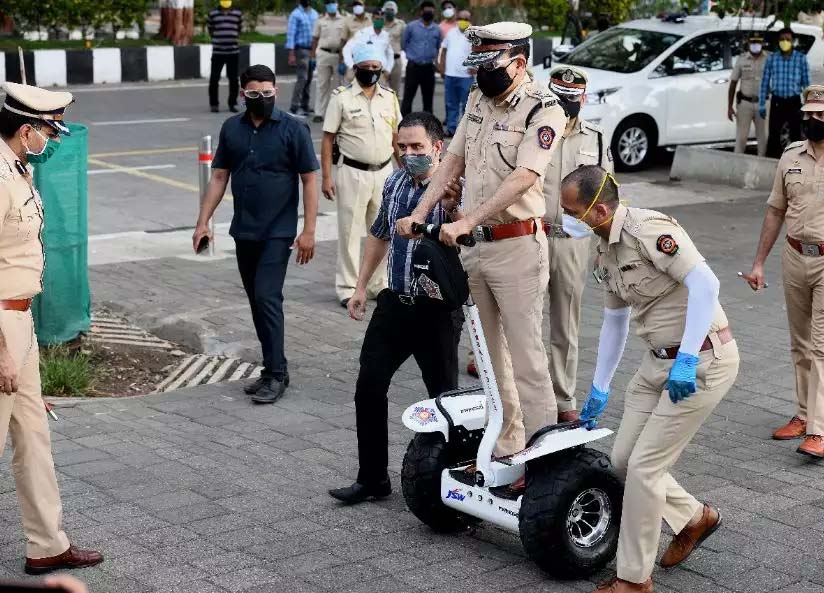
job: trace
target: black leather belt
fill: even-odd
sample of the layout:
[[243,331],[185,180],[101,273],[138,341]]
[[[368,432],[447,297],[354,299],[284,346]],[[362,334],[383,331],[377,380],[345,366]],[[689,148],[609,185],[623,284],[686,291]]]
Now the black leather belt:
[[367,164],[350,158],[344,155],[343,158],[343,164],[360,170],[373,172],[382,170],[385,167],[391,162],[391,157],[382,163],[383,164],[373,165]]
[[323,51],[330,53],[340,53],[340,49],[324,48],[319,48]]
[[739,92],[738,95],[738,99],[741,100],[753,103],[756,103],[760,100],[756,97],[750,97],[743,94]]

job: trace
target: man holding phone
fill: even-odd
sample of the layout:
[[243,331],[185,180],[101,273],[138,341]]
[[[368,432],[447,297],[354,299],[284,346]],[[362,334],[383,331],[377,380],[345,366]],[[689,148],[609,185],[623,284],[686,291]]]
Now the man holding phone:
[[[243,71],[240,81],[247,112],[224,121],[212,166],[213,170],[193,236],[193,246],[196,252],[203,247],[201,240],[214,241],[208,222],[222,199],[231,176],[234,210],[230,233],[235,241],[239,271],[250,303],[253,320],[262,351],[264,367],[261,377],[244,388],[256,403],[273,403],[281,398],[290,383],[284,349],[283,287],[289,258],[293,250],[297,252],[297,262],[302,265],[309,262],[314,255],[315,229],[318,206],[318,195],[315,171],[319,168],[307,124],[288,116],[274,106],[277,93],[274,73],[265,65],[254,65]],[[300,182],[303,188],[304,223],[302,232],[296,239]]]

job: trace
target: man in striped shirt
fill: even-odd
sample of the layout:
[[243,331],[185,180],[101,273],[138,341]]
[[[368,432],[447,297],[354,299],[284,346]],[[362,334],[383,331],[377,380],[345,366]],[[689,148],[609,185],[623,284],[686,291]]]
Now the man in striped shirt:
[[226,73],[229,83],[229,90],[228,105],[231,112],[236,113],[239,90],[238,77],[239,49],[239,39],[242,23],[242,12],[236,8],[232,8],[232,0],[219,0],[220,7],[209,12],[207,22],[208,31],[212,39],[212,47],[211,70],[209,84],[209,96],[211,111],[215,113],[219,111],[218,85],[222,69],[226,65]]
[[[329,491],[331,496],[347,504],[357,504],[369,498],[382,498],[392,493],[388,473],[388,391],[393,375],[411,355],[419,365],[430,398],[456,388],[458,380],[457,349],[463,322],[462,311],[446,311],[433,304],[413,283],[412,256],[418,240],[405,239],[396,233],[396,221],[409,215],[417,205],[438,165],[444,148],[442,124],[430,113],[419,112],[407,115],[399,124],[398,139],[404,166],[391,174],[384,185],[381,209],[369,233],[355,292],[348,304],[349,315],[356,320],[362,319],[366,308],[366,289],[370,279],[387,255],[388,285],[377,297],[377,305],[365,334],[360,357],[360,370],[356,385],[355,396],[359,465],[357,481],[350,486]],[[449,221],[440,204],[427,217],[426,222],[437,224]]]
[[767,152],[768,157],[779,158],[784,150],[781,141],[781,131],[785,124],[789,126],[789,141],[793,142],[801,139],[801,94],[810,84],[810,76],[809,65],[805,54],[793,49],[793,33],[790,28],[779,30],[778,39],[779,50],[770,55],[765,65],[761,82],[759,101],[759,116],[766,118],[766,103],[768,95],[771,95]]

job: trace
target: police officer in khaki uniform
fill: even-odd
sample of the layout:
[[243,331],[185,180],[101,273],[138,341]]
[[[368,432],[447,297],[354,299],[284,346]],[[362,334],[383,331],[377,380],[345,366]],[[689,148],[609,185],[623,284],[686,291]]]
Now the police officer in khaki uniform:
[[784,426],[774,432],[773,439],[789,440],[806,437],[797,452],[815,457],[824,457],[824,337],[824,229],[824,211],[821,207],[823,170],[818,166],[824,153],[824,85],[810,85],[803,94],[804,101],[802,127],[808,140],[789,144],[779,161],[772,191],[767,203],[767,210],[752,271],[744,277],[755,291],[764,287],[764,263],[785,222],[787,226],[787,237],[782,253],[783,280],[790,334],[792,360],[795,367],[797,407],[795,416]]
[[311,57],[317,61],[315,74],[317,85],[314,122],[322,122],[333,89],[338,78],[338,66],[340,62],[345,18],[338,13],[338,2],[326,2],[326,13],[316,21],[313,34]]
[[544,215],[543,178],[568,119],[556,96],[544,86],[532,81],[528,74],[530,25],[506,22],[467,28],[467,36],[474,47],[463,65],[478,69],[477,88],[470,93],[466,110],[445,157],[414,214],[398,222],[399,233],[411,238],[411,223],[419,223],[444,195],[447,182],[464,174],[466,181],[462,219],[442,227],[441,239],[452,245],[458,236],[471,233],[479,240],[475,247],[462,250],[463,263],[468,274],[471,292],[478,309],[503,403],[504,424],[496,449],[496,455],[510,455],[524,448],[526,440],[540,428],[557,422],[557,411],[542,335],[542,309],[549,272],[547,242],[540,219]]
[[578,332],[580,320],[582,295],[586,280],[588,259],[592,250],[591,233],[574,237],[564,228],[560,203],[561,179],[581,165],[597,164],[611,173],[613,166],[608,144],[600,127],[579,117],[579,112],[585,98],[587,79],[585,72],[572,66],[559,66],[550,71],[550,90],[556,94],[570,117],[564,133],[557,141],[558,147],[552,157],[544,182],[544,196],[546,200],[545,229],[549,238],[550,277],[548,291],[549,301],[550,371],[558,407],[558,418],[560,422],[578,419],[575,393],[578,361]]
[[597,276],[606,288],[604,315],[592,388],[580,415],[592,427],[606,405],[610,384],[623,352],[629,329],[630,313],[633,309],[639,337],[647,346],[640,367],[626,389],[624,412],[612,452],[612,464],[626,479],[617,556],[617,577],[599,586],[595,591],[615,593],[652,592],[651,574],[659,546],[662,517],[676,534],[659,563],[666,568],[679,564],[722,523],[719,511],[699,502],[676,482],[669,472],[700,427],[734,383],[740,362],[737,347],[718,299],[719,282],[686,233],[675,220],[656,211],[625,207],[619,203],[617,185],[612,175],[594,164],[575,169],[562,183],[561,202],[564,211],[589,226],[599,235]]
[[[736,146],[735,151],[741,153],[745,152],[749,137],[751,124],[754,124],[758,146],[758,156],[765,156],[766,152],[767,138],[766,123],[759,113],[759,95],[763,71],[770,52],[763,51],[763,37],[761,33],[753,33],[748,40],[748,51],[741,54],[736,61],[730,80],[728,96],[728,117],[730,121],[736,120],[737,126]],[[737,107],[737,112],[733,106],[734,102]],[[740,80],[740,89],[736,90]]]
[[[397,127],[401,118],[398,100],[394,91],[378,83],[382,69],[382,53],[372,43],[356,47],[353,53],[355,81],[334,91],[325,116],[321,156],[323,184],[322,190],[326,199],[337,200],[338,230],[338,254],[336,272],[336,293],[344,308],[355,291],[361,257],[361,241],[374,221],[380,208],[384,182],[392,171],[392,157],[398,159],[397,144]],[[368,298],[374,298],[386,285],[385,271],[377,270],[367,288]],[[336,140],[340,150],[340,158],[337,164],[336,181],[332,179],[333,147]]]
[[402,35],[406,25],[404,20],[397,18],[398,6],[394,0],[389,0],[383,4],[383,11],[385,20],[384,29],[389,35],[394,57],[393,67],[389,75],[389,86],[394,90],[396,94],[400,93],[402,79],[403,65],[401,62],[401,43]]
[[59,144],[59,135],[70,133],[62,122],[64,110],[73,100],[71,93],[49,91],[26,85],[5,83],[6,96],[0,114],[0,454],[10,433],[13,452],[11,467],[14,475],[27,543],[25,571],[30,574],[40,574],[54,570],[90,566],[102,562],[103,558],[99,552],[78,549],[71,545],[62,528],[62,508],[54,469],[48,424],[41,391],[38,348],[30,306],[34,296],[41,292],[44,255],[41,233],[44,220],[42,203],[33,183],[30,162],[43,162]]

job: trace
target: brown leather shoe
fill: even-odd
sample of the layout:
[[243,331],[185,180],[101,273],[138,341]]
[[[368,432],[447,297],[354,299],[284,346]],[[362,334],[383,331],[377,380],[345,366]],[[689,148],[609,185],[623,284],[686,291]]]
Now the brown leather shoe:
[[802,420],[798,416],[794,416],[788,423],[775,431],[771,437],[775,440],[789,440],[804,437],[806,433],[806,421]]
[[616,576],[611,579],[600,584],[597,587],[592,593],[653,593],[653,586],[651,578],[643,583],[635,583],[623,580]]
[[818,458],[824,458],[824,438],[820,435],[808,435],[800,446],[798,447],[797,452],[803,454]]
[[34,559],[30,558],[26,558],[24,571],[28,574],[33,575],[38,575],[61,569],[71,569],[82,568],[96,565],[104,561],[104,559],[101,553],[93,550],[83,550],[79,549],[71,545],[67,551],[59,555],[51,557]]
[[722,524],[722,517],[719,510],[704,504],[701,517],[698,522],[693,525],[688,525],[678,534],[674,536],[669,546],[662,557],[659,564],[666,569],[677,565],[684,561],[692,552],[696,548]]
[[576,410],[568,410],[570,411],[558,412],[558,423],[569,422],[575,421],[579,419],[580,413]]

